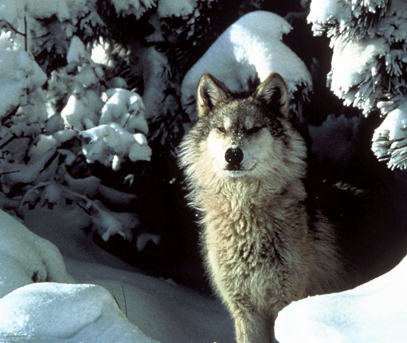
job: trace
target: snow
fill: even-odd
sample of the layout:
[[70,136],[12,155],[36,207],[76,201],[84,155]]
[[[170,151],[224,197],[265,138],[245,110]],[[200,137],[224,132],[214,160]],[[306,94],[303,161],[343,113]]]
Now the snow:
[[[165,343],[233,341],[232,323],[228,315],[216,300],[202,296],[170,281],[159,280],[137,273],[131,268],[107,253],[100,251],[114,268],[94,262],[104,259],[88,251],[95,248],[72,236],[68,231],[79,233],[77,226],[83,220],[73,213],[68,220],[66,209],[43,209],[39,211],[27,211],[27,221],[31,223],[34,229],[55,239],[71,257],[62,257],[55,245],[25,228],[21,223],[4,212],[0,211],[0,257],[1,264],[0,305],[0,342],[85,342],[94,343],[167,342]],[[157,239],[146,235],[145,239]],[[33,283],[33,274],[35,279],[39,283]],[[57,222],[59,233],[55,231]]]
[[312,23],[312,28],[315,35],[321,35],[324,30],[323,25],[326,23],[333,25],[335,24],[339,25],[339,30],[342,31],[346,30],[346,23],[349,22],[352,15],[351,12],[351,5],[347,2],[343,0],[312,0],[310,6],[310,12],[307,19],[309,23]]
[[372,149],[379,160],[383,161],[387,161],[389,168],[393,169],[398,168],[403,169],[407,169],[407,154],[406,147],[407,139],[406,135],[407,125],[407,99],[405,98],[397,108],[387,114],[381,125],[374,131]]
[[69,18],[69,11],[67,7],[66,1],[58,1],[58,2],[46,0],[21,0],[17,1],[11,0],[3,0],[0,4],[0,20],[6,20],[18,29],[18,22],[28,10],[32,16],[42,18],[49,17],[55,14],[60,20],[65,20]]
[[197,4],[197,0],[180,0],[176,1],[168,0],[158,0],[158,7],[157,11],[160,17],[170,17],[174,16],[176,17],[187,16],[193,12]]
[[[378,343],[385,342],[400,343],[405,342],[407,331],[406,323],[407,319],[407,296],[405,290],[407,286],[407,257],[402,262],[392,270],[384,275],[354,289],[340,293],[320,296],[311,297],[291,304],[280,312],[277,319],[275,330],[277,339],[280,343],[303,342],[323,343],[327,342],[338,343],[352,342],[357,343]],[[295,322],[295,329],[292,328]]]
[[[311,25],[315,35],[321,35],[326,30],[329,37],[337,34],[338,32],[345,35],[348,33],[349,28],[349,24],[352,18],[359,18],[364,12],[374,14],[379,13],[381,9],[386,8],[388,4],[388,0],[372,0],[368,1],[348,0],[312,0],[310,6],[310,12],[308,18],[308,22],[313,24]],[[337,28],[333,27],[337,25]]]
[[130,132],[137,130],[145,134],[148,134],[148,124],[144,117],[145,107],[141,97],[136,93],[121,88],[107,89],[106,94],[108,99],[101,111],[101,116],[99,124],[105,124],[111,122],[118,122]]
[[0,264],[2,272],[0,276],[0,297],[5,295],[17,288],[32,283],[33,279],[40,281],[73,282],[73,280],[66,272],[64,263],[61,255],[58,250],[53,244],[46,240],[41,238],[30,231],[22,224],[0,209]]
[[84,43],[76,36],[74,36],[71,41],[69,49],[68,48],[67,61],[69,63],[77,63],[79,64],[82,60],[86,58],[86,51]]
[[0,82],[2,85],[0,92],[0,113],[2,114],[14,109],[19,103],[27,104],[27,90],[33,91],[36,87],[43,85],[46,82],[47,78],[45,74],[40,68],[29,56],[25,51],[14,45],[9,34],[2,32],[0,36]]
[[332,70],[330,76],[330,86],[332,91],[340,98],[344,99],[345,106],[355,103],[355,105],[363,104],[358,107],[363,107],[366,113],[370,111],[373,105],[368,102],[368,98],[365,93],[356,88],[358,92],[350,90],[356,86],[360,86],[369,77],[374,77],[378,75],[379,63],[378,59],[387,55],[390,51],[390,47],[385,42],[384,38],[377,38],[368,40],[354,41],[350,41],[338,39],[335,42],[332,60]]
[[233,342],[234,335],[232,322],[227,313],[218,301],[203,296],[182,286],[176,285],[173,281],[155,279],[145,275],[134,273],[100,265],[78,262],[67,258],[67,269],[77,281],[86,283],[90,282],[103,286],[113,294],[123,312],[127,314],[128,320],[133,323],[145,334],[149,337],[163,343],[173,343],[192,342],[196,343],[219,342]]
[[[67,103],[60,113],[66,127],[78,132],[77,136],[83,140],[82,151],[88,162],[93,163],[97,161],[114,170],[118,170],[125,159],[129,159],[134,162],[140,160],[149,161],[152,153],[145,136],[148,132],[148,126],[145,116],[145,106],[140,95],[122,88],[109,88],[99,97],[96,86],[99,80],[103,78],[103,71],[92,59],[90,55],[86,52],[85,47],[78,37],[74,36],[71,41],[70,47],[68,51],[68,67],[74,71],[77,67],[79,71],[72,83],[72,90]],[[67,130],[61,130],[64,137]],[[58,131],[53,135],[58,136]]]
[[[7,145],[7,154],[0,159],[1,188],[5,192],[17,185],[25,185],[13,199],[1,195],[0,202],[4,207],[11,205],[27,226],[0,210],[0,342],[105,342],[109,343],[146,342],[231,342],[234,338],[232,322],[227,312],[217,300],[200,295],[169,280],[161,280],[142,275],[133,267],[104,251],[92,241],[95,233],[105,240],[116,234],[130,240],[140,220],[134,213],[112,211],[105,203],[125,208],[138,197],[103,186],[100,179],[92,176],[76,180],[66,172],[77,156],[63,144],[75,138],[89,162],[99,161],[117,171],[124,159],[149,161],[152,152],[146,137],[149,131],[146,119],[158,114],[165,101],[175,101],[169,96],[164,99],[165,90],[171,86],[167,73],[168,59],[152,46],[140,54],[145,90],[143,96],[119,87],[127,87],[123,79],[109,80],[101,98],[100,80],[104,80],[104,71],[95,61],[109,63],[100,54],[103,47],[96,49],[92,59],[79,38],[74,36],[68,23],[89,12],[95,21],[97,16],[85,0],[22,0],[18,1],[4,0],[0,2],[0,17],[23,32],[23,16],[28,12],[33,18],[28,18],[34,28],[39,25],[34,18],[55,17],[66,24],[67,37],[71,38],[66,68],[48,81],[48,90],[67,95],[67,104],[59,114],[45,99],[42,87],[48,78],[22,46],[23,38],[13,33],[0,33],[0,113],[3,117],[20,105],[21,110],[9,125],[0,127],[2,144],[13,138]],[[276,334],[280,342],[400,342],[405,340],[407,259],[392,271],[356,289],[341,293],[309,298],[292,304],[282,311],[276,323]],[[196,84],[203,73],[210,72],[234,91],[245,91],[248,83],[257,77],[262,81],[274,70],[287,80],[291,95],[301,85],[311,88],[311,77],[304,64],[281,40],[292,28],[283,18],[268,12],[253,12],[243,17],[222,34],[185,77],[182,87],[183,104],[193,119]],[[378,56],[386,56],[386,68],[397,74],[400,70],[390,68],[400,56],[382,44],[384,37],[391,42],[405,41],[406,22],[394,16],[385,19],[392,25],[377,25],[378,35],[345,46],[337,39],[334,54],[335,65],[331,77],[333,89],[350,103],[358,99],[354,89],[369,75],[375,76],[378,69],[374,62]],[[405,103],[399,99],[375,134],[375,153],[394,166],[405,162],[404,151],[407,109]],[[343,137],[355,131],[360,119],[330,118],[319,128],[310,128],[311,136],[316,137],[317,155],[321,158],[334,154],[336,164],[345,159],[354,142],[333,149],[334,144],[322,146],[335,135]],[[140,16],[155,5],[161,17],[198,15],[195,0],[111,0],[118,14]],[[366,4],[372,12],[385,1],[362,2],[355,0],[351,5],[343,0],[312,0],[310,18],[316,31],[319,23],[339,21],[340,29],[345,30],[352,10]],[[148,243],[160,244],[161,236],[144,231],[137,236],[136,249],[141,252]],[[38,123],[47,119],[46,134]],[[394,0],[392,12],[402,2]],[[59,164],[57,156],[64,157],[64,164]],[[31,142],[21,136],[32,136]]]
[[[53,210],[41,207],[33,211],[24,210],[23,214],[32,231],[25,228],[21,223],[4,212],[0,210],[0,271],[0,342],[104,342],[108,343],[153,342],[179,343],[184,342],[233,342],[233,324],[227,313],[216,300],[202,296],[169,280],[161,280],[140,274],[123,262],[96,247],[80,230],[87,222],[77,209],[70,213],[68,209],[56,206]],[[309,298],[293,303],[280,312],[276,322],[276,336],[280,343],[300,342],[344,342],[403,342],[407,333],[405,325],[407,300],[404,290],[407,286],[407,257],[392,271],[368,283],[346,292]],[[62,248],[63,258],[53,243],[39,237],[40,233]],[[145,240],[156,240],[154,236],[145,233],[139,243]]]
[[[28,156],[30,160],[27,164],[24,156],[19,160],[13,159],[10,163],[0,160],[3,172],[8,173],[6,184],[12,182],[30,183],[35,181],[44,167],[62,143],[76,136],[83,140],[82,150],[88,162],[92,163],[98,161],[117,171],[124,159],[149,161],[152,153],[145,136],[148,132],[148,126],[145,116],[145,108],[142,99],[137,93],[118,88],[105,90],[105,102],[101,99],[96,85],[103,76],[102,68],[94,63],[85,49],[84,45],[78,37],[73,36],[68,52],[68,70],[78,70],[76,77],[66,76],[61,83],[57,76],[54,82],[50,82],[49,88],[53,88],[54,92],[68,93],[68,101],[60,113],[53,113],[52,105],[48,103],[49,114],[46,106],[43,91],[40,87],[47,81],[47,77],[34,60],[17,44],[11,39],[10,35],[3,33],[0,38],[0,81],[5,85],[0,92],[0,113],[5,116],[11,111],[24,108],[24,116],[15,117],[11,128],[0,127],[3,136],[14,135],[18,137],[29,134],[33,130],[32,135],[41,137]],[[51,121],[50,128],[55,130],[52,135],[46,138],[40,134],[41,128],[38,122],[46,120],[48,116],[56,118]],[[67,152],[67,163],[75,158]],[[24,124],[18,126],[15,120],[21,120]],[[68,128],[73,130],[65,130],[64,125]]]
[[[30,183],[36,180],[39,180],[41,172],[44,170],[44,166],[55,153],[57,148],[52,147],[42,153],[42,154],[31,159],[29,163],[8,163],[0,164],[4,173],[6,173],[2,181],[2,185],[5,186],[9,184],[22,183]],[[41,177],[45,177],[42,173]]]
[[[107,166],[111,166],[116,171],[120,165],[121,161],[124,157],[128,156],[131,161],[144,160],[149,161],[152,153],[151,149],[147,144],[147,140],[144,135],[140,133],[132,134],[125,130],[118,123],[108,123],[110,124],[101,125],[81,132],[81,136],[85,138],[89,138],[89,143],[85,143],[82,150],[88,162],[93,163],[94,161],[98,161]],[[114,157],[116,162],[112,166],[112,162]]]
[[311,76],[302,60],[281,41],[282,37],[292,29],[291,25],[281,17],[270,12],[256,11],[245,15],[227,29],[188,72],[183,80],[181,88],[182,96],[182,104],[192,119],[196,118],[195,107],[195,94],[200,77],[205,73],[210,73],[225,84],[233,92],[239,92],[246,91],[250,80],[255,80],[257,76],[262,83],[271,72],[277,72],[285,79],[291,95],[297,90],[299,85],[305,85],[311,88],[312,84]]
[[13,342],[101,342],[112,342],[125,343],[129,342],[151,343],[156,342],[146,336],[136,327],[128,321],[120,310],[111,294],[105,289],[99,286],[83,284],[38,283],[21,287],[0,299],[0,336],[2,341]]
[[156,5],[157,0],[111,0],[114,6],[117,14],[123,16],[134,15],[138,19],[149,9]]
[[43,18],[48,18],[55,16],[62,22],[79,16],[79,14],[84,14],[89,10],[86,0],[61,0],[57,1],[51,0],[2,0],[0,4],[0,20],[5,20],[12,24],[16,28],[22,31],[22,22],[21,20],[27,13],[34,18],[42,19]]
[[161,239],[161,237],[157,235],[149,233],[143,233],[139,235],[137,239],[137,250],[140,252],[144,249],[148,242],[150,242],[150,241],[157,245],[160,243]]
[[144,87],[145,87],[143,95],[143,102],[146,108],[146,112],[145,116],[147,119],[157,117],[161,112],[162,108],[168,108],[166,102],[171,101],[171,96],[165,96],[165,92],[168,87],[167,73],[168,59],[164,54],[160,52],[154,47],[149,47],[142,55],[143,73]]
[[82,85],[77,85],[69,97],[66,105],[61,112],[61,116],[66,126],[80,131],[85,129],[94,127],[98,123],[99,117],[98,112],[99,108],[99,104],[92,101],[89,97],[93,91],[85,90]]
[[331,88],[339,97],[343,98],[349,91],[352,87],[360,83],[365,73],[370,71],[374,74],[374,70],[371,70],[372,64],[377,58],[385,55],[389,52],[389,48],[385,43],[384,39],[379,39],[370,40],[343,42],[339,40],[336,41],[332,61],[333,66],[331,80]]

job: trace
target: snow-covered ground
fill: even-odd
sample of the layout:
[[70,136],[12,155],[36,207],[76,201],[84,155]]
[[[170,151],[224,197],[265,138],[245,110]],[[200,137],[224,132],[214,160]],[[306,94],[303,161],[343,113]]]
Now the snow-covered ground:
[[405,290],[407,286],[407,257],[394,269],[380,277],[349,291],[335,294],[311,297],[291,304],[281,311],[277,319],[275,328],[276,338],[282,343],[310,342],[315,343],[368,343],[380,343],[384,342],[399,343],[406,342],[407,332],[407,296]]
[[[182,342],[233,342],[233,327],[231,319],[218,301],[201,295],[169,280],[156,279],[139,273],[123,262],[103,251],[93,243],[90,236],[77,227],[81,219],[78,214],[58,207],[51,210],[43,208],[25,212],[25,218],[31,229],[26,229],[22,223],[0,210],[0,323],[0,342],[102,342],[106,343],[139,342]],[[394,270],[368,283],[351,290],[336,294],[312,297],[291,304],[279,314],[276,324],[276,336],[280,343],[303,342],[358,342],[404,342],[407,334],[407,298],[404,291],[407,286],[407,261],[405,258]],[[53,243],[40,237],[41,235],[61,246],[62,255]]]
[[[44,234],[48,233],[64,247],[67,254],[75,257],[62,257],[55,245],[26,229],[21,223],[4,212],[0,211],[0,262],[1,268],[0,287],[0,342],[113,342],[228,342],[233,341],[233,327],[228,315],[217,300],[208,298],[168,280],[160,280],[132,271],[122,269],[125,265],[100,249],[88,238],[63,234],[73,230],[68,228],[72,224],[58,209],[54,211],[43,211],[34,215],[38,216],[33,227]],[[93,261],[103,258],[110,261],[111,267]]]

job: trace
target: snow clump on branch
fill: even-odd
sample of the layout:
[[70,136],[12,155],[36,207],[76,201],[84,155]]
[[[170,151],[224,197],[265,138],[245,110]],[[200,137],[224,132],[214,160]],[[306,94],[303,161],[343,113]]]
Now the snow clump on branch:
[[182,97],[182,104],[192,119],[196,119],[195,100],[196,87],[202,74],[209,73],[221,81],[233,92],[248,92],[253,90],[247,88],[258,79],[261,83],[273,72],[279,73],[286,81],[291,97],[295,92],[300,91],[301,97],[306,98],[308,93],[312,88],[312,81],[310,73],[302,60],[289,48],[282,41],[282,37],[291,31],[292,27],[285,19],[273,13],[262,11],[257,11],[245,15],[232,25],[222,34],[193,67],[189,70],[184,79],[181,87]]

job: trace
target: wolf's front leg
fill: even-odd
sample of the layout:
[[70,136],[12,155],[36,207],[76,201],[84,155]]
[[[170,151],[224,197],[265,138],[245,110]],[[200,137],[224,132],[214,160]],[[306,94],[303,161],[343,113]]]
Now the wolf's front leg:
[[258,315],[250,314],[246,314],[243,316],[238,316],[234,318],[235,324],[236,335],[236,339],[238,343],[272,343],[276,342],[274,336],[274,322],[275,318],[269,318],[267,319]]

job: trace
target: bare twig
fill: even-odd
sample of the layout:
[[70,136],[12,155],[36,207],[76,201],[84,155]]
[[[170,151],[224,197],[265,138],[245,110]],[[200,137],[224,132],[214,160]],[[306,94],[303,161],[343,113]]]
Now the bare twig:
[[124,290],[124,286],[122,284],[122,290],[124,302],[125,308],[125,313],[126,317],[128,317],[127,308],[127,303],[125,294]]
[[5,23],[10,27],[11,31],[12,30],[17,34],[23,36],[25,36],[25,33],[23,33],[14,28],[13,25],[8,22]]
[[24,17],[24,28],[25,32],[24,37],[24,41],[25,51],[28,52],[28,34],[27,19],[25,15]]

